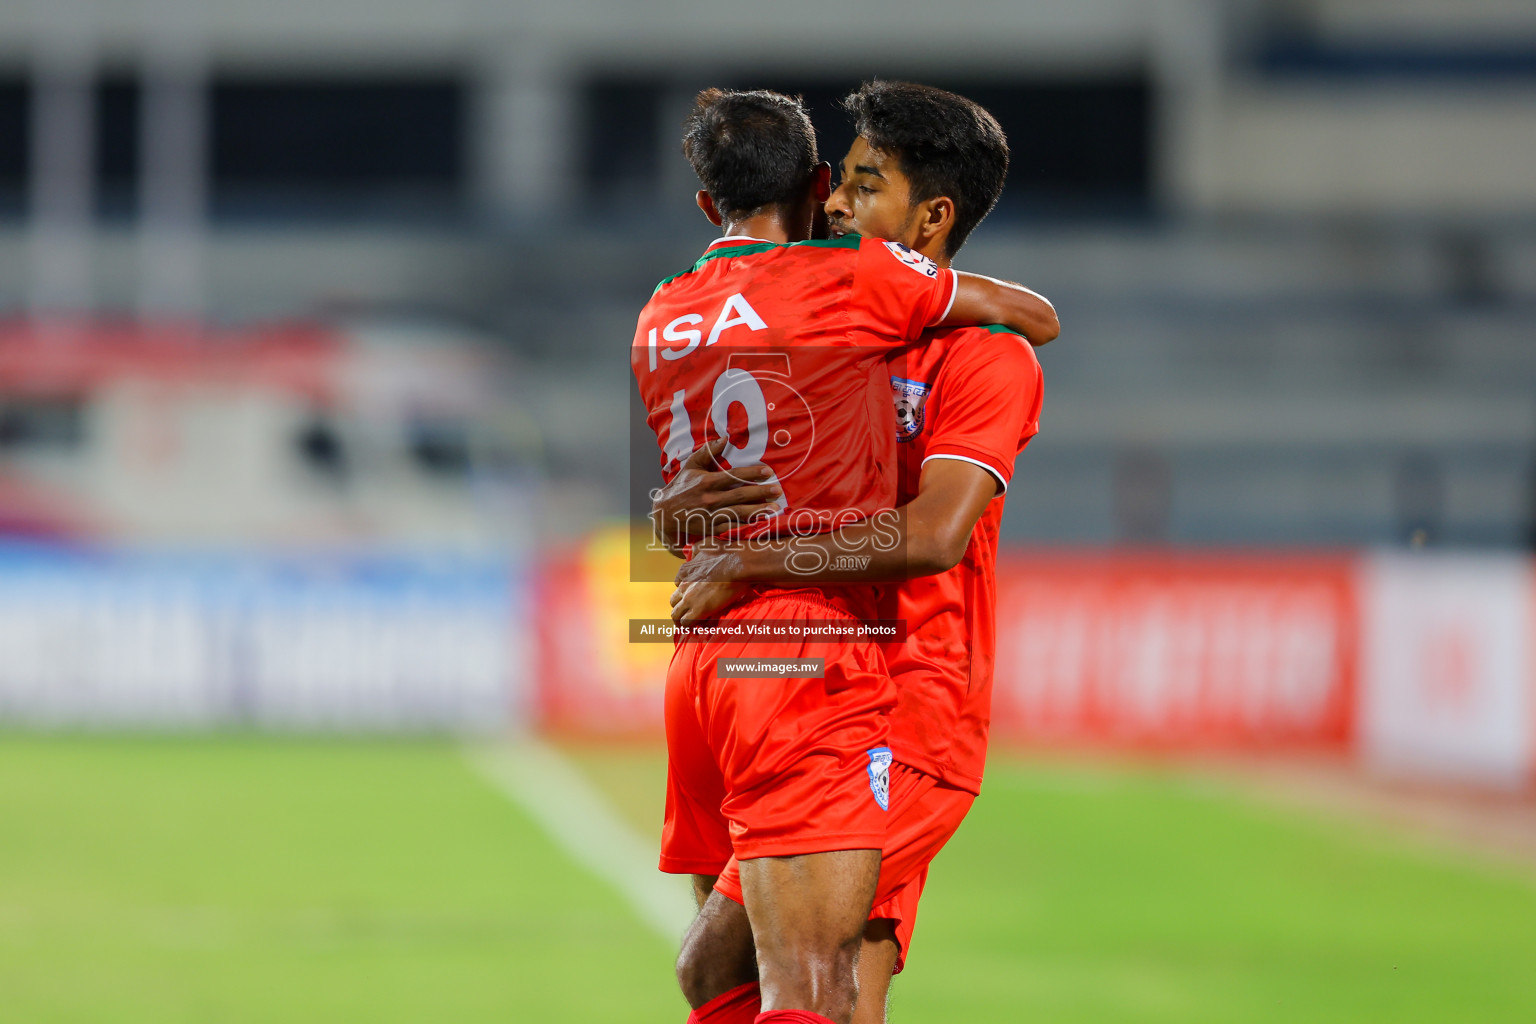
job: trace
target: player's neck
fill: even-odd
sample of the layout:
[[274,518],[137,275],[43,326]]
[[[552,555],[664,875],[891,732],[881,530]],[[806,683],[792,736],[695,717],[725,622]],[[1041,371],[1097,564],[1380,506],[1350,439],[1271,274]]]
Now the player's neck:
[[776,210],[725,222],[722,226],[722,237],[745,237],[780,243],[790,243],[804,241],[809,237],[809,225],[790,223],[794,219],[781,210]]

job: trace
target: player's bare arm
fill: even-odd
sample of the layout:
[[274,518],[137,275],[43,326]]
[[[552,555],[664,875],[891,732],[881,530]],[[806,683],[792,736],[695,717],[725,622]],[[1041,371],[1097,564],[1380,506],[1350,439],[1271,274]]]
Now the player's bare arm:
[[964,272],[956,272],[956,296],[949,313],[941,323],[946,326],[1001,324],[1022,335],[1034,346],[1045,345],[1059,336],[1060,325],[1055,308],[1047,299],[1023,285]]
[[658,536],[674,555],[684,557],[687,546],[714,535],[725,533],[747,521],[750,517],[773,509],[783,490],[776,484],[755,482],[772,478],[772,470],[760,464],[727,470],[719,469],[718,457],[730,442],[725,438],[718,438],[699,447],[682,464],[677,474],[653,496],[651,515]]

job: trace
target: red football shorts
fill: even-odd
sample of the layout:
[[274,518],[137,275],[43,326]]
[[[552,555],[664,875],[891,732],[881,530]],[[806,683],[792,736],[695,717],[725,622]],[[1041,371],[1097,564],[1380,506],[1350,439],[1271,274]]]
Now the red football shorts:
[[[882,847],[887,831],[888,714],[895,704],[895,690],[877,643],[840,640],[731,640],[679,643],[668,670],[665,701],[668,766],[666,809],[660,861],[661,871],[717,875],[733,856],[743,859]],[[721,620],[853,620],[842,604],[815,589],[769,592],[734,608]],[[817,657],[825,661],[823,678],[719,678],[718,660]]]
[[[870,920],[892,919],[900,949],[894,971],[899,974],[905,964],[919,904],[931,861],[955,833],[974,801],[974,794],[941,781],[914,768],[896,762],[890,769],[890,810],[882,853],[881,872]],[[743,902],[738,864],[734,857],[720,874],[714,889],[737,903]]]

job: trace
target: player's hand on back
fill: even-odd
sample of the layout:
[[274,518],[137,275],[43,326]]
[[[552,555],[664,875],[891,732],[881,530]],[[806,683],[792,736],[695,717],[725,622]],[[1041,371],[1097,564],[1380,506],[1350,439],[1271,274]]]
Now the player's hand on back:
[[690,558],[679,567],[675,580],[678,585],[703,582],[726,583],[735,583],[743,578],[744,565],[739,546],[721,544],[707,538],[694,546]]
[[739,599],[748,589],[748,584],[731,582],[694,582],[678,584],[671,597],[671,617],[674,622],[681,625],[688,625],[714,618]]
[[673,478],[653,499],[651,515],[668,544],[678,547],[697,541],[740,525],[755,515],[775,509],[775,502],[783,493],[777,485],[756,483],[772,475],[769,467],[758,464],[722,469],[718,458],[730,442],[724,438],[718,438],[695,449]]

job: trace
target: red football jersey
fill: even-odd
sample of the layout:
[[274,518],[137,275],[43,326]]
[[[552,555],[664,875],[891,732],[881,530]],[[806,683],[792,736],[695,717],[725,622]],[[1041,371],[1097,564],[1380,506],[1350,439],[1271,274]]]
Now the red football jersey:
[[1042,398],[1042,373],[1031,346],[1024,338],[993,337],[1012,333],[1005,329],[964,327],[930,331],[924,343],[889,359],[890,385],[896,405],[900,487],[902,505],[915,498],[923,464],[931,459],[958,459],[981,466],[998,479],[999,491],[975,526],[962,561],[948,572],[907,581],[898,588],[900,615],[908,623],[906,643],[885,645],[887,662],[898,689],[898,706],[891,719],[892,746],[898,760],[971,792],[979,792],[986,757],[996,639],[995,572],[999,527],[1014,460],[1037,432]]
[[894,348],[906,346],[947,315],[957,289],[954,273],[900,244],[847,236],[837,240],[782,244],[741,237],[719,238],[691,270],[662,282],[640,315],[632,349],[632,366],[661,454],[662,475],[669,481],[694,448],[722,435],[731,441],[721,457],[728,465],[767,464],[783,489],[782,514],[755,528],[817,533],[896,505],[896,448],[890,427],[889,380],[884,361]]

